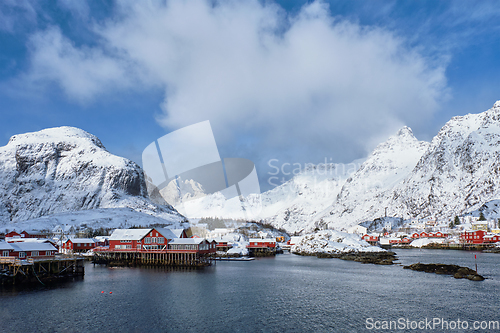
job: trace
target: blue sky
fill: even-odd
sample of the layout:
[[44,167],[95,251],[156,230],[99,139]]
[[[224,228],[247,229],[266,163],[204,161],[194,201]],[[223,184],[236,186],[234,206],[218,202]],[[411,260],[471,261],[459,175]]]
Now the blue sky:
[[312,2],[288,0],[276,1],[153,1],[136,4],[132,1],[8,1],[0,3],[0,145],[5,145],[11,135],[64,125],[76,126],[98,136],[109,151],[140,163],[141,152],[150,142],[171,131],[204,120],[210,120],[222,157],[244,157],[255,161],[263,189],[269,188],[269,160],[302,165],[327,161],[345,163],[366,156],[375,146],[404,125],[410,126],[419,140],[430,140],[444,123],[454,116],[484,111],[500,98],[500,9],[495,1],[361,1],[355,0]]

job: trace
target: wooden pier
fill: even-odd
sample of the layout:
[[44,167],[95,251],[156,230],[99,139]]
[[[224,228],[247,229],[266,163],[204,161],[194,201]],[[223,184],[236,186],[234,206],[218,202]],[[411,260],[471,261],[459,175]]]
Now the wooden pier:
[[214,260],[211,256],[192,252],[174,253],[169,252],[166,250],[129,250],[111,251],[107,249],[95,249],[93,261],[94,264],[105,264],[111,266],[170,266],[193,267],[197,267],[210,266]]
[[0,257],[0,285],[27,283],[39,283],[43,284],[50,281],[66,278],[84,276],[84,258],[76,257],[48,258],[34,259],[30,258],[25,260],[21,260],[15,257]]

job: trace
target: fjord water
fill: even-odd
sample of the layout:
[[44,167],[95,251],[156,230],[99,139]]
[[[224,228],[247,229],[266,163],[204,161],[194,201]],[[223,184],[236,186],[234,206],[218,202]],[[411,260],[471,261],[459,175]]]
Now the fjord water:
[[500,255],[459,251],[431,250],[396,250],[401,263],[407,264],[419,262],[457,264],[474,268],[474,254],[477,254],[478,271],[488,279],[481,282],[454,279],[450,276],[411,271],[398,266],[381,266],[334,259],[322,259],[285,254],[270,258],[263,258],[248,262],[218,262],[214,266],[199,270],[152,268],[116,268],[87,264],[85,278],[53,286],[45,286],[6,288],[0,290],[0,332],[240,332],[354,332],[369,331],[365,325],[367,318],[383,321],[402,318],[414,321],[437,318],[452,321],[460,320],[479,321],[500,320],[498,301],[500,294]]

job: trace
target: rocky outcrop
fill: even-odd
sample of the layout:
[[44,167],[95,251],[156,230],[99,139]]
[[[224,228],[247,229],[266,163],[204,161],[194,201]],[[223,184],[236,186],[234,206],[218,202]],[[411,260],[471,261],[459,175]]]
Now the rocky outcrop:
[[342,254],[322,253],[317,253],[317,258],[338,258],[343,260],[354,261],[364,263],[376,264],[381,265],[393,265],[397,258],[394,252],[354,252]]
[[421,271],[429,273],[443,274],[452,275],[457,279],[466,278],[473,281],[483,281],[485,278],[477,273],[477,272],[467,267],[462,267],[457,265],[437,264],[427,264],[418,263],[402,267],[405,269],[409,269],[417,271]]

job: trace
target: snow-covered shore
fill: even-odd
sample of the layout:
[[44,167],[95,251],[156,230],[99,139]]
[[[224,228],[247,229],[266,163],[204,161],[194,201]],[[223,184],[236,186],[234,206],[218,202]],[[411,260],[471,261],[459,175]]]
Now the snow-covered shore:
[[324,230],[312,234],[308,234],[301,237],[297,244],[293,245],[291,248],[291,253],[306,255],[315,255],[323,253],[330,254],[360,253],[373,252],[385,252],[385,250],[379,247],[372,246],[357,235],[333,230]]

